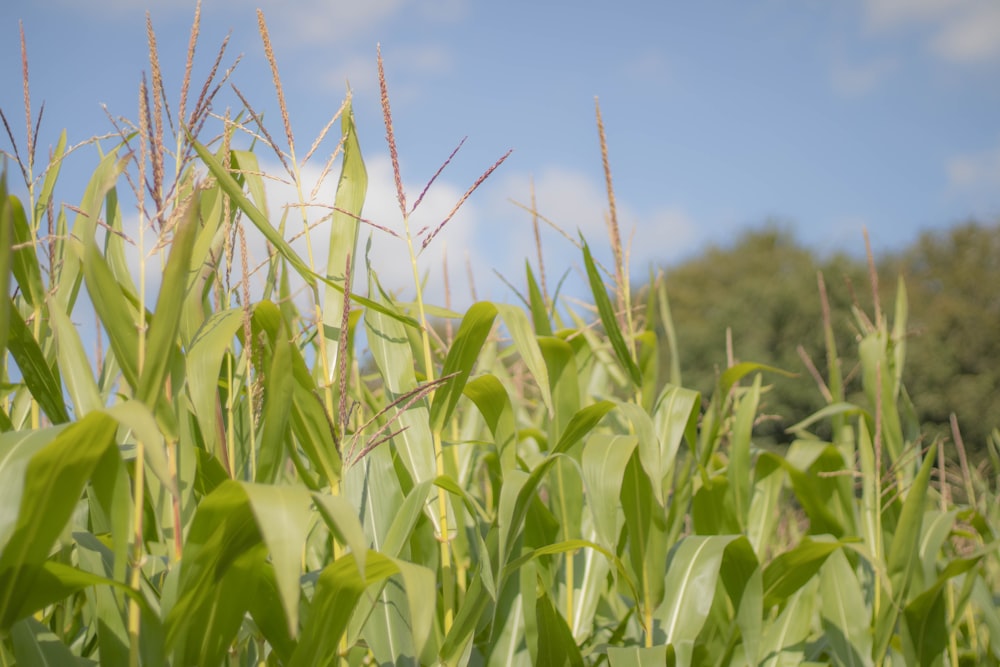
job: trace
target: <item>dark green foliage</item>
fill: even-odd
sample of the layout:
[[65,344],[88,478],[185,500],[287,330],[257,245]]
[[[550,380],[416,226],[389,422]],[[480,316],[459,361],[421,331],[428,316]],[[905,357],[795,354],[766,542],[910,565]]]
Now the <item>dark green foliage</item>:
[[[800,345],[826,380],[821,301],[818,297],[817,273],[822,271],[830,307],[831,323],[841,358],[847,400],[859,400],[860,384],[852,356],[859,327],[851,305],[871,313],[872,296],[865,259],[840,254],[825,258],[801,244],[785,228],[770,226],[744,234],[729,248],[712,247],[701,255],[666,271],[666,282],[683,365],[681,369],[686,385],[709,394],[718,372],[726,367],[726,329],[731,328],[735,361],[752,360],[794,372],[798,376],[778,382],[762,396],[761,410],[776,419],[760,425],[756,432],[778,443],[792,440],[784,429],[822,407],[823,399],[797,349]],[[903,378],[928,434],[950,434],[949,415],[956,412],[968,450],[983,453],[987,436],[1000,418],[1000,290],[1000,226],[969,223],[944,232],[925,233],[911,246],[894,255],[878,258],[882,307],[891,310],[895,294],[897,274],[903,276],[909,296],[908,359]],[[663,377],[671,360],[662,358]]]

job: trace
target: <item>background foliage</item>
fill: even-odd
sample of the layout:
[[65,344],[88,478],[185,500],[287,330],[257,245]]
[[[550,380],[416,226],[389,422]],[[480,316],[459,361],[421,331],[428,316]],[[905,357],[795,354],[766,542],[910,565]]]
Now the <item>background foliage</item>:
[[[817,272],[823,273],[837,345],[845,361],[845,372],[855,378],[849,391],[859,390],[853,352],[858,331],[852,324],[852,306],[867,310],[873,307],[865,260],[848,255],[823,256],[797,242],[792,233],[777,225],[747,232],[729,247],[716,247],[665,271],[678,340],[684,353],[679,366],[688,385],[708,392],[714,383],[717,369],[726,367],[726,328],[731,330],[734,355],[739,359],[751,359],[796,372],[799,376],[777,383],[763,408],[778,418],[760,428],[757,433],[783,443],[790,440],[784,429],[820,408],[823,400],[797,349],[800,344],[810,359],[819,366],[825,354],[822,331],[815,326],[821,315],[816,279]],[[981,460],[986,457],[989,434],[1000,422],[1000,347],[995,333],[1000,330],[1000,295],[994,286],[1000,282],[1000,225],[969,222],[940,232],[925,232],[912,245],[876,258],[883,277],[903,276],[908,293],[907,363],[903,377],[927,435],[951,435],[950,414],[956,413],[967,448]],[[896,284],[883,278],[879,293],[884,302],[892,298]]]

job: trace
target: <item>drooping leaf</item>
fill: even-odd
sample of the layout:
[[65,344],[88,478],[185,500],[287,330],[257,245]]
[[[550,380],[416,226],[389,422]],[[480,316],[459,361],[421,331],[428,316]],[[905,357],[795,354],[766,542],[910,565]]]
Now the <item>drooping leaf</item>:
[[109,416],[99,413],[93,413],[61,430],[47,432],[52,439],[32,455],[25,470],[24,483],[16,523],[0,555],[0,628],[7,629],[20,618],[37,610],[24,608],[24,601],[34,588],[50,549],[69,519],[80,498],[84,485],[107,450],[115,445],[114,437],[117,425]]
[[475,363],[497,316],[498,311],[494,304],[487,302],[479,302],[470,307],[464,317],[446,358],[442,372],[442,377],[452,376],[436,392],[430,410],[430,421],[433,429],[440,430],[450,418],[457,405]]
[[773,605],[782,603],[813,578],[831,553],[841,548],[840,543],[835,541],[814,541],[807,538],[793,548],[780,554],[765,567],[763,575],[764,593],[764,606],[767,610]]
[[53,423],[58,424],[69,421],[69,416],[67,412],[59,382],[46,361],[43,353],[33,335],[13,303],[5,297],[9,304],[9,325],[7,345],[20,370],[23,381],[40,407]]

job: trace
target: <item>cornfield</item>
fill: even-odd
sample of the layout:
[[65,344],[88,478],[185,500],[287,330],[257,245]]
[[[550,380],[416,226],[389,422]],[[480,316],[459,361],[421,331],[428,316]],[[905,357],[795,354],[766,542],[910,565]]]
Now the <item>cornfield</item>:
[[[403,190],[383,62],[378,59],[384,121],[398,191],[399,223],[376,225],[362,217],[368,181],[349,96],[304,158],[299,157],[263,15],[259,27],[273,75],[284,133],[273,133],[246,99],[241,113],[217,115],[211,104],[233,71],[220,69],[225,44],[194,103],[188,95],[198,25],[197,14],[176,116],[168,106],[150,24],[151,81],[140,86],[138,121],[116,125],[114,136],[70,148],[64,133],[44,164],[35,162],[37,137],[26,92],[27,135],[20,143],[3,117],[26,195],[11,194],[9,163],[0,182],[0,344],[4,374],[0,422],[0,665],[363,665],[367,664],[516,665],[967,665],[1000,663],[999,479],[966,462],[961,440],[927,442],[921,435],[901,377],[906,355],[906,290],[900,281],[892,312],[856,310],[858,368],[843,368],[827,317],[827,358],[810,369],[828,406],[791,428],[797,440],[782,452],[754,445],[754,426],[765,418],[768,386],[787,372],[729,357],[710,397],[683,387],[664,280],[634,290],[618,230],[603,122],[597,122],[608,187],[611,267],[602,267],[583,238],[575,239],[591,303],[569,302],[550,295],[541,264],[526,262],[523,305],[478,301],[462,312],[424,301],[421,252],[504,158],[485,170],[437,227],[412,231],[410,217],[423,200]],[[405,302],[383,287],[367,260],[363,238],[390,233],[407,249],[415,298]],[[61,205],[57,196],[61,162],[72,150],[99,150],[110,143],[77,205]],[[268,208],[259,151],[273,151],[301,199],[278,216]],[[316,203],[300,173],[318,146],[335,143],[323,172],[339,169],[335,201]],[[254,243],[269,249],[263,263],[251,266],[246,247]],[[846,401],[851,382],[863,388],[864,402]],[[671,360],[671,377],[657,377],[662,354]]]

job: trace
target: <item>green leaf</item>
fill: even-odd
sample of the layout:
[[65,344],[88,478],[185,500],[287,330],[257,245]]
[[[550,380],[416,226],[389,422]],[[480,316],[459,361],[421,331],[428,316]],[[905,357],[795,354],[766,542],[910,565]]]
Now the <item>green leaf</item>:
[[333,380],[338,361],[338,348],[344,303],[345,267],[350,256],[352,266],[357,264],[357,244],[362,210],[367,190],[367,174],[358,141],[351,101],[349,96],[341,113],[341,129],[343,153],[342,164],[330,227],[330,237],[326,268],[326,276],[340,286],[340,290],[327,285],[323,305],[323,333],[328,367],[323,370],[328,381]]
[[[763,624],[763,594],[762,571],[758,566],[748,580],[740,598],[736,616],[736,623],[742,636],[743,644],[743,652],[749,665],[759,665],[761,639]],[[725,566],[723,566],[723,575],[725,575]]]
[[368,542],[358,518],[356,509],[343,497],[314,493],[313,498],[322,518],[341,543],[347,545],[356,559],[359,572],[363,578]]
[[641,387],[642,381],[640,372],[628,349],[626,342],[621,331],[606,289],[595,264],[588,245],[583,241],[584,262],[592,294],[594,299],[606,334],[618,359],[636,387]]
[[[399,321],[376,312],[369,312],[364,316],[370,350],[384,384],[386,402],[392,402],[419,389],[414,369],[415,361],[405,327]],[[433,437],[429,423],[427,401],[421,398],[407,409],[391,413],[386,417],[394,420],[392,431],[401,431],[391,439],[410,476],[417,482],[433,479],[436,473],[434,454]],[[383,303],[387,306],[393,305],[383,293]],[[349,458],[353,452],[346,452]]]
[[160,291],[156,301],[156,315],[150,325],[146,343],[146,350],[136,395],[139,400],[154,409],[162,393],[168,364],[178,346],[176,340],[179,329],[183,304],[189,284],[189,268],[198,225],[198,198],[195,194],[188,203],[175,226],[169,255],[162,279]]
[[6,167],[0,169],[0,298],[0,341],[0,352],[5,354],[7,349],[8,332],[10,325],[10,317],[11,305],[6,296],[10,294],[10,290],[13,252],[12,251],[13,242],[12,217],[10,211],[11,205],[8,199],[6,181]]
[[23,381],[40,407],[53,423],[58,424],[68,422],[69,418],[63,398],[61,387],[45,359],[44,354],[14,304],[10,303],[9,312],[9,328],[7,346],[21,372]]
[[[323,569],[317,580],[315,593],[303,629],[301,638],[289,664],[293,667],[334,664],[341,639],[364,591],[370,585],[381,582],[393,575],[401,572],[400,563],[374,551],[367,551],[365,575],[361,575],[354,557],[349,555],[341,557]],[[430,615],[425,613],[418,626],[413,628],[415,643],[421,644],[419,633],[429,629]],[[427,601],[418,597],[426,594],[425,590],[408,590],[407,595],[417,607]]]
[[442,377],[454,376],[442,383],[435,393],[430,412],[431,429],[440,430],[447,423],[456,407],[473,368],[492,327],[498,312],[497,307],[490,302],[478,302],[470,307],[464,317],[446,358],[442,372]]
[[[86,189],[71,231],[70,245],[75,249],[63,253],[58,282],[55,286],[56,299],[62,303],[67,313],[71,315],[78,291],[81,269],[87,268],[86,255],[80,251],[80,246],[94,245],[95,254],[98,255],[95,236],[100,215],[107,193],[114,187],[115,183],[132,158],[131,154],[118,159],[117,148],[102,158]],[[130,324],[134,330],[134,318],[123,319],[121,324]],[[110,281],[105,281],[109,285],[114,284],[113,273]],[[92,288],[88,285],[88,289],[100,292],[96,286]]]
[[664,643],[676,645],[694,641],[705,622],[713,600],[721,562],[725,549],[736,536],[701,536],[696,535],[683,538],[674,549],[667,571],[665,584],[666,596],[662,604],[656,611],[655,616],[660,623],[659,627],[665,636]]
[[88,663],[73,655],[71,651],[50,629],[33,618],[26,618],[13,626],[10,631],[10,639],[13,646],[13,653],[18,665],[25,667],[50,667],[83,665]]
[[900,611],[904,606],[907,594],[919,564],[919,543],[927,493],[931,472],[936,461],[937,444],[933,443],[927,452],[923,462],[906,495],[889,550],[886,563],[888,579],[891,587],[889,600],[884,601],[876,619],[874,658],[876,663],[880,663],[887,653]]
[[[618,498],[629,491],[623,480],[626,467],[639,441],[636,435],[615,435],[596,433],[589,438],[584,446],[581,461],[583,472],[583,478],[587,486],[589,501],[597,534],[602,545],[609,549],[614,549],[617,544],[624,518]],[[641,548],[642,542],[632,546],[632,553],[638,552]]]
[[581,395],[578,369],[574,350],[571,344],[561,338],[546,336],[536,338],[546,365],[553,405],[553,409],[548,426],[549,442],[555,442],[558,436],[565,428],[569,420],[581,408]]
[[[185,360],[186,387],[206,451],[216,453],[222,446],[219,435],[218,404],[219,399],[218,392],[219,375],[223,357],[233,344],[236,333],[242,326],[243,310],[238,308],[215,311],[205,320],[191,342]],[[274,446],[269,441],[265,446]]]
[[94,239],[90,238],[81,249],[77,246],[77,251],[83,266],[83,274],[91,300],[98,315],[108,334],[110,346],[119,365],[125,380],[132,388],[138,387],[138,333],[136,327],[138,315],[128,302],[105,259],[101,254]]
[[60,303],[55,298],[48,298],[47,305],[49,324],[53,331],[58,365],[75,413],[78,418],[103,407],[103,400],[87,355],[85,351],[77,328],[71,321]]
[[863,593],[856,573],[841,549],[830,555],[821,568],[820,581],[820,594],[822,601],[820,611],[823,633],[838,664],[854,666],[871,665],[871,612],[866,608]]
[[649,631],[653,613],[664,599],[664,571],[669,545],[664,509],[655,499],[649,478],[645,473],[637,455],[631,455],[628,459],[624,474],[620,480],[618,497],[624,514],[626,531],[628,535],[628,556],[641,593],[639,605],[643,623]]
[[783,603],[817,574],[829,555],[841,548],[841,543],[834,541],[817,542],[807,538],[794,548],[779,555],[766,566],[763,573],[764,595],[764,607],[766,611],[774,605]]
[[287,618],[289,634],[293,637],[297,636],[302,552],[311,525],[310,498],[308,491],[303,486],[280,486],[243,483],[243,487],[261,534],[269,552],[281,601]]
[[501,468],[505,473],[516,466],[516,444],[517,440],[516,425],[510,398],[502,383],[493,374],[484,374],[467,383],[463,392],[477,406],[494,438],[501,464]]
[[759,656],[763,667],[783,667],[787,665],[799,665],[803,663],[805,651],[805,641],[809,635],[813,619],[815,600],[815,581],[799,589],[790,598],[778,617],[765,625],[760,642]]
[[547,368],[536,338],[527,316],[523,310],[511,304],[494,304],[497,310],[513,340],[514,345],[532,376],[534,377],[543,402],[550,415],[553,410],[552,400]]
[[691,444],[696,443],[696,434],[697,422],[700,410],[701,397],[699,392],[668,384],[662,391],[655,404],[652,416],[656,437],[648,442],[640,442],[640,459],[652,483],[657,500],[661,505],[666,506],[665,487],[673,469],[682,439],[686,436]]
[[582,667],[584,663],[579,649],[565,620],[554,607],[548,594],[543,587],[535,601],[535,611],[538,633],[537,664],[544,665]]
[[47,432],[53,439],[33,454],[26,468],[17,521],[0,555],[0,629],[9,629],[14,622],[36,611],[25,606],[51,548],[72,514],[81,496],[84,485],[107,450],[115,446],[114,438],[117,425],[108,415],[93,413],[62,430]]
[[534,327],[535,334],[539,336],[552,336],[552,330],[547,308],[544,297],[541,292],[531,269],[530,263],[526,259],[525,263],[531,316]]
[[551,450],[551,454],[558,454],[567,452],[599,423],[609,411],[615,407],[615,403],[608,401],[600,401],[582,409],[573,415],[555,447]]
[[[263,483],[273,483],[280,477],[283,465],[286,461],[284,444],[288,436],[293,394],[293,357],[292,350],[294,345],[282,319],[276,340],[272,341],[273,353],[268,369],[264,376],[264,405],[261,420],[255,481]],[[203,409],[211,409],[212,397],[204,401]]]
[[[31,226],[19,199],[12,195],[8,196],[5,188],[0,192],[7,204],[5,214],[12,245],[11,269],[21,292],[30,306],[40,308],[45,300],[45,289],[43,285],[38,257],[39,250],[36,237],[32,233]],[[2,296],[7,297],[9,292],[4,292]]]
[[752,432],[759,405],[761,385],[761,376],[757,374],[751,389],[742,396],[735,411],[733,430],[730,440],[729,462],[727,475],[735,513],[741,532],[746,530],[752,490],[751,485],[751,444]]
[[667,664],[667,652],[669,648],[665,645],[650,647],[640,647],[636,646],[622,647],[608,646],[607,654],[611,667],[660,667]]
[[[236,561],[262,544],[262,537],[243,484],[227,479],[202,499],[190,524],[183,550],[176,599],[172,607],[165,611],[166,644],[168,648],[174,648],[182,654],[190,656],[205,629],[196,625],[199,619],[209,616],[220,604],[227,604],[224,610],[230,615],[242,613],[238,604],[229,607],[227,601],[219,598],[220,588],[218,583],[233,566]],[[251,568],[251,563],[244,563],[244,568]],[[267,556],[265,552],[258,555],[261,559]]]

